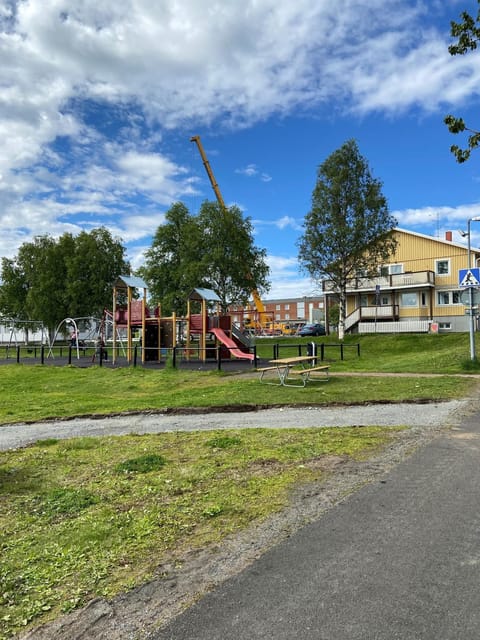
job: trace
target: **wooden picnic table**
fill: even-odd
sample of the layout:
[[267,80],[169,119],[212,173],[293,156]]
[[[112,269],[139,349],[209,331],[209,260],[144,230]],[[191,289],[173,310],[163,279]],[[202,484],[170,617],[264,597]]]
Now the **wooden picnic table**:
[[[298,384],[292,384],[288,382],[288,378],[291,368],[298,364],[302,365],[302,369],[299,370],[299,374],[305,374],[301,376],[302,386],[304,386],[309,379],[309,374],[312,370],[316,369],[320,370],[320,368],[312,367],[306,367],[306,363],[311,363],[314,358],[313,356],[296,356],[292,357],[274,359],[269,361],[270,366],[258,369],[261,374],[260,377],[260,381],[269,384],[288,386],[301,386]],[[279,382],[265,382],[264,377],[266,372],[272,372],[276,373]],[[322,366],[321,369],[328,371],[328,366]]]

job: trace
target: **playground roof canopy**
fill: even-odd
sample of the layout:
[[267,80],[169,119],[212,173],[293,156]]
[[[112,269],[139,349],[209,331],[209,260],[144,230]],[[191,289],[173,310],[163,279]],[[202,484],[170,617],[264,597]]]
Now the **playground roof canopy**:
[[221,302],[221,300],[215,291],[209,289],[201,288],[196,288],[192,290],[189,296],[189,300],[203,300],[210,301]]
[[147,284],[140,278],[136,276],[119,276],[113,285],[117,288],[126,288],[128,287],[140,289],[148,289]]

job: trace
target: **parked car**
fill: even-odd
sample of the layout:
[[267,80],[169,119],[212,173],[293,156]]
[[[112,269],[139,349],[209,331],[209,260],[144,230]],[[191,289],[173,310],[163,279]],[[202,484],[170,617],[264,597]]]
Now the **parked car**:
[[298,335],[303,336],[318,336],[325,335],[326,333],[324,325],[316,323],[318,324],[307,324],[299,330]]

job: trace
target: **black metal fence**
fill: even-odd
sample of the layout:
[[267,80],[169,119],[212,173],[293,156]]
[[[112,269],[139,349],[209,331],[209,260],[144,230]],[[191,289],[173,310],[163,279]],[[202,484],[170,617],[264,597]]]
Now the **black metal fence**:
[[272,345],[273,349],[273,359],[277,359],[285,356],[285,353],[292,354],[292,352],[299,356],[307,355],[323,361],[325,358],[327,349],[334,349],[339,351],[340,359],[343,360],[347,349],[351,348],[356,350],[357,357],[360,357],[360,344],[358,343],[347,344],[341,343],[323,343],[309,342],[298,344],[276,343]]
[[130,350],[124,345],[116,345],[114,354],[111,344],[101,348],[94,345],[77,347],[69,345],[60,345],[52,347],[45,345],[0,345],[0,364],[14,364],[70,365],[85,367],[94,365],[103,366],[146,366],[150,367],[170,365],[174,367],[206,365],[211,369],[215,368],[219,370],[226,367],[231,368],[234,363],[243,367],[247,365],[257,367],[256,346],[252,347],[249,352],[253,355],[253,360],[230,357],[230,348],[223,345],[219,346],[210,346],[205,349],[195,346],[190,346],[179,345],[172,348],[147,348],[134,345]]

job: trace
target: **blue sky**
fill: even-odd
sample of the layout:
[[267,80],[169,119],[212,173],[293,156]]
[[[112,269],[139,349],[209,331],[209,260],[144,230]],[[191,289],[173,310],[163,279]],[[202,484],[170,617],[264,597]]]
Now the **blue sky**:
[[[226,203],[239,205],[254,224],[256,245],[267,250],[272,286],[267,298],[311,295],[319,291],[298,268],[297,243],[310,204],[318,166],[349,138],[356,139],[401,228],[441,237],[451,229],[457,242],[468,218],[480,215],[480,150],[465,165],[456,164],[449,145],[465,141],[449,133],[442,120],[449,113],[463,116],[472,129],[480,127],[480,52],[452,58],[448,52],[450,24],[465,9],[475,16],[479,6],[474,0],[263,0],[121,0],[0,0],[0,256],[13,257],[22,243],[40,234],[78,233],[104,224],[123,241],[134,268],[142,264],[142,254],[171,204],[181,199],[195,214],[204,199],[215,199],[192,136],[199,134]],[[480,246],[480,224],[472,223],[472,245]]]

